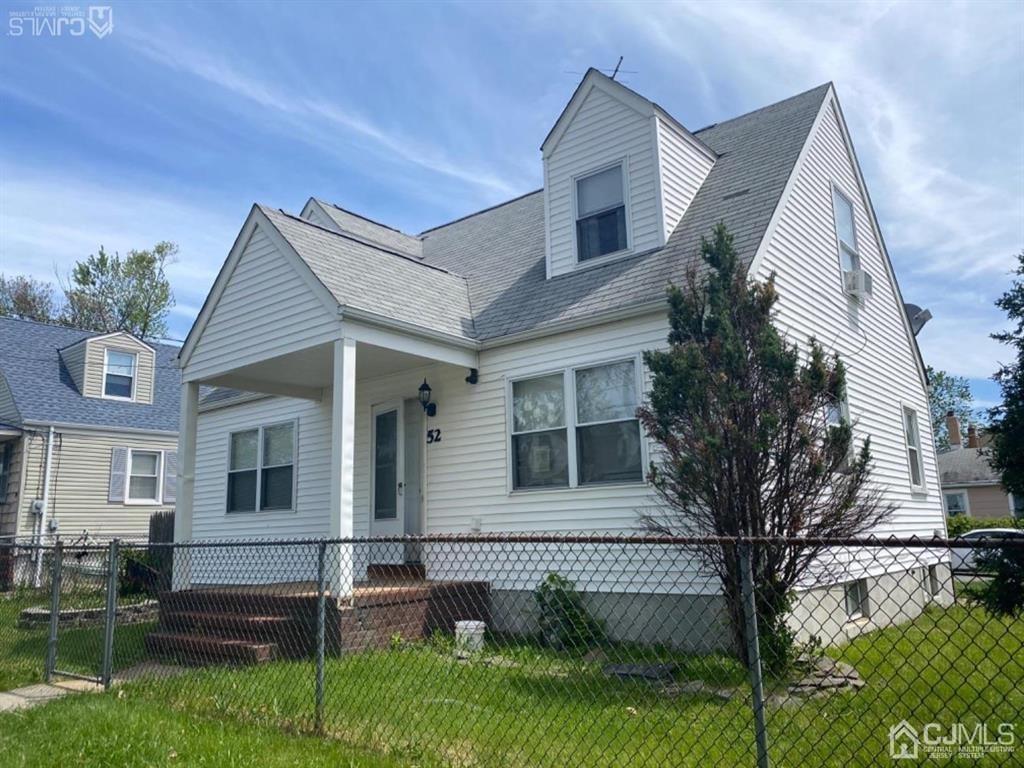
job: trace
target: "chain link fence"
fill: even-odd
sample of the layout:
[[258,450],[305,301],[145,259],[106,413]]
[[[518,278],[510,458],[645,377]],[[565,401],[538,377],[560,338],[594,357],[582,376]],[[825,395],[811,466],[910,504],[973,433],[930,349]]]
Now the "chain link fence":
[[[106,544],[7,545],[6,556],[26,561],[28,578],[0,599],[0,682],[4,688],[65,675],[123,687],[123,696],[153,697],[182,712],[317,734],[417,765],[498,766],[656,766],[877,765],[904,758],[971,759],[987,765],[1024,763],[1024,616],[992,610],[1019,586],[1005,583],[1024,562],[1024,541],[729,539],[506,535],[327,541],[231,541],[174,545],[116,541]],[[794,563],[799,572],[781,585],[774,576]]]

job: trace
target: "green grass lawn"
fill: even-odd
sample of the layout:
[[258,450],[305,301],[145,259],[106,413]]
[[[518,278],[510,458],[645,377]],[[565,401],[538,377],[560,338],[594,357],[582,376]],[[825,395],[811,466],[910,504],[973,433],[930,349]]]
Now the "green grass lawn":
[[[6,597],[0,597],[0,691],[42,681],[49,630],[47,626],[25,629],[17,627],[19,615],[24,608],[49,605],[49,595],[41,591],[25,590]],[[102,663],[103,627],[61,629],[58,634],[58,652],[57,665],[59,669],[90,675],[98,674]],[[152,629],[152,624],[118,625],[115,631],[115,669],[124,669],[145,657],[142,642],[146,633]],[[95,607],[105,602],[101,592],[83,592],[66,595],[61,606],[65,608]]]
[[49,768],[55,765],[105,767],[206,766],[213,768],[248,768],[252,766],[330,768],[384,768],[397,763],[377,755],[360,753],[340,743],[236,723],[194,718],[185,713],[171,711],[156,701],[138,700],[113,694],[72,696],[34,709],[0,715],[0,761],[7,768]]
[[[709,693],[668,695],[648,683],[610,679],[601,672],[602,662],[587,663],[525,646],[490,651],[477,661],[458,661],[444,645],[422,644],[328,660],[324,731],[336,740],[417,764],[529,766],[748,765],[753,761],[753,729],[743,671],[727,659],[681,657],[680,680],[711,677],[718,687],[737,686],[742,694],[728,701]],[[914,723],[1019,721],[1024,708],[1024,621],[995,621],[976,608],[933,608],[910,624],[877,632],[829,653],[854,665],[868,683],[864,690],[769,710],[768,727],[776,765],[868,766],[888,763],[888,728],[904,718]],[[309,662],[287,662],[246,669],[206,668],[176,679],[136,684],[129,689],[133,696],[157,696],[176,711],[301,731],[313,728],[313,670]],[[994,756],[974,764],[1000,764]],[[1024,735],[1024,722],[1017,722],[1017,732]]]

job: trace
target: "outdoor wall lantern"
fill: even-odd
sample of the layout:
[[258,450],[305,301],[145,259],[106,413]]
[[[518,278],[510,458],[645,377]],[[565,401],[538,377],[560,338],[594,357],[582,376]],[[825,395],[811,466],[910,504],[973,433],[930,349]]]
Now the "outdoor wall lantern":
[[425,412],[428,417],[432,417],[436,415],[437,409],[436,404],[431,402],[432,390],[425,378],[418,390],[419,401],[423,407]]

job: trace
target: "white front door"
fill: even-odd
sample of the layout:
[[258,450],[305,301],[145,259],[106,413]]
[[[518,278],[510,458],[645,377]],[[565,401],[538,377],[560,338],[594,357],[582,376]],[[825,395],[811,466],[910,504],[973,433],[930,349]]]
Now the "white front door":
[[[371,478],[371,536],[402,536],[405,532],[405,507],[404,430],[403,405],[401,400],[375,405],[372,409]],[[374,563],[404,563],[404,552],[401,544],[382,544],[374,547]]]

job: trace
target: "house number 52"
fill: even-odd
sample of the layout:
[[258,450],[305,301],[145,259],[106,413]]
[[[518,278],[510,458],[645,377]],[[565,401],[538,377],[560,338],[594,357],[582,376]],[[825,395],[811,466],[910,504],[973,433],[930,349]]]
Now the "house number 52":
[[440,442],[442,441],[441,429],[428,429],[426,435],[426,442],[429,444]]

